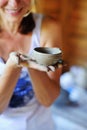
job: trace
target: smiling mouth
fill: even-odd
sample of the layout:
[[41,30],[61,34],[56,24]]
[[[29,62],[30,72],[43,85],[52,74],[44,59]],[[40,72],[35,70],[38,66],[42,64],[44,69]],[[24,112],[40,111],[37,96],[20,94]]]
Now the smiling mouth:
[[21,12],[22,8],[18,9],[5,9],[5,12],[9,14],[14,15],[19,14]]

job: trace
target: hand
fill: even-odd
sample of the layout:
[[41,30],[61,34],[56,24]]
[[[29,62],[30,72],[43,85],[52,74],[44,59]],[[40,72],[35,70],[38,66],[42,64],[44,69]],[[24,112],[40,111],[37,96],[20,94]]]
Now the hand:
[[6,65],[17,67],[21,67],[19,65],[19,56],[18,58],[19,53],[17,52],[11,52],[9,55],[9,57],[7,61]]
[[45,71],[46,72],[50,71],[54,71],[58,68],[62,67],[62,61],[57,61],[59,62],[54,65],[48,66],[41,65],[39,64],[34,60],[32,59],[28,56],[18,52],[11,52],[9,56],[8,62],[10,65],[14,65],[16,67],[26,67],[34,69],[41,71]]
[[57,69],[62,67],[64,63],[62,59],[59,59],[57,63],[54,65],[46,66],[38,64],[35,60],[26,55],[22,54],[20,54],[20,60],[21,58],[20,62],[21,60],[20,65],[21,63],[24,67],[25,66],[29,68],[32,68],[37,70],[49,72],[47,71],[55,71]]

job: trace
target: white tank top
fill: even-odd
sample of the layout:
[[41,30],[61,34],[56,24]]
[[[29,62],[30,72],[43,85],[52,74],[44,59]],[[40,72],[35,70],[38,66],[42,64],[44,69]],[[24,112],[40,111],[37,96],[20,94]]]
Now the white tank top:
[[[40,104],[37,100],[35,96],[32,99],[32,100],[22,107],[23,106],[15,107],[10,108],[12,107],[5,108],[7,109],[0,115],[0,130],[53,130],[55,129],[54,124],[51,113],[50,112],[50,108],[46,108]],[[36,47],[40,46],[40,28],[42,19],[42,15],[34,15],[35,23],[36,23],[36,27],[33,31],[32,40],[32,44],[31,49],[29,53],[32,53],[32,50]],[[5,65],[2,59],[0,57],[0,68],[3,68],[1,69],[0,70],[0,76],[3,72],[5,67]],[[25,68],[22,70],[25,71]],[[21,77],[23,76],[22,74]]]

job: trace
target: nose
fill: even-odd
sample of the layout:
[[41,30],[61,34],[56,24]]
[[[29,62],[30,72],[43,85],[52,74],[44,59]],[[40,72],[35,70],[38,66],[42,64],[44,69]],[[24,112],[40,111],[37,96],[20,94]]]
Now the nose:
[[19,0],[9,0],[8,2],[11,7],[17,7],[17,6],[19,2]]

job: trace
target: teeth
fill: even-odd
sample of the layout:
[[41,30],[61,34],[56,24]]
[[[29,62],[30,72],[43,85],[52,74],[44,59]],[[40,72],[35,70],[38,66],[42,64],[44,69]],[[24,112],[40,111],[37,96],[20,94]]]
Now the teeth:
[[12,10],[8,10],[8,12],[14,12],[12,13],[17,12],[17,11]]
[[19,11],[21,9],[5,9],[9,12],[15,13]]

